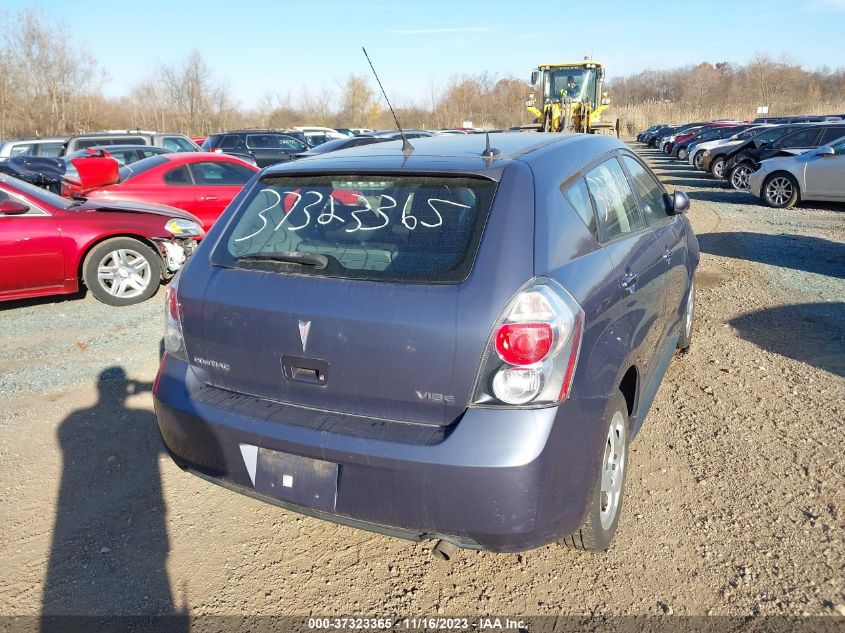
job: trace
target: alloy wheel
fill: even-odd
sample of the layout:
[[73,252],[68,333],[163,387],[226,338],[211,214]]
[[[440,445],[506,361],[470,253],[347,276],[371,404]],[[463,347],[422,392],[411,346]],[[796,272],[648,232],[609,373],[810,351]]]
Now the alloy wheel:
[[749,190],[749,178],[752,172],[752,170],[747,165],[741,165],[735,168],[731,177],[731,183],[733,188],[737,190]]
[[685,314],[686,314],[685,323],[685,332],[688,340],[692,331],[694,307],[694,282],[691,282],[688,297]]
[[782,176],[778,176],[770,180],[766,186],[765,193],[766,200],[773,206],[780,207],[787,203],[792,197],[794,193],[794,187],[789,178]]
[[117,249],[106,254],[98,263],[97,272],[98,281],[104,290],[116,298],[129,299],[141,295],[148,287],[152,280],[151,267],[146,258],[140,252],[130,249]]
[[600,513],[601,526],[606,530],[610,528],[614,521],[620,506],[626,456],[625,451],[626,436],[625,417],[621,411],[616,411],[612,418],[608,434],[602,463]]

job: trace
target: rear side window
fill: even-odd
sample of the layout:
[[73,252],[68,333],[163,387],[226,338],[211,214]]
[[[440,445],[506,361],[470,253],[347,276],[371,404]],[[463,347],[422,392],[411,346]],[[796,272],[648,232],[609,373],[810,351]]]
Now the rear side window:
[[193,175],[195,184],[200,185],[235,186],[243,186],[251,177],[254,173],[247,168],[239,165],[223,162],[210,162],[195,163],[190,166]]
[[[259,183],[240,207],[215,253],[215,263],[293,273],[388,281],[454,283],[464,280],[471,269],[495,191],[496,183],[485,179],[447,176],[347,175],[316,175],[312,176],[268,176]],[[328,264],[322,268],[256,260],[261,254],[298,252],[326,256]]]
[[581,219],[593,235],[597,237],[597,224],[589,192],[583,179],[579,178],[576,182],[567,188],[563,193],[567,199],[576,211]]
[[604,240],[610,240],[620,235],[632,232],[642,228],[642,221],[639,214],[637,203],[628,181],[618,161],[614,158],[602,163],[588,172],[586,176],[587,186],[597,212],[599,223]]
[[188,185],[193,184],[187,166],[182,166],[168,171],[164,176],[164,182],[169,185]]
[[840,138],[845,135],[845,126],[826,128],[823,133],[819,141],[819,145],[825,145]]
[[179,137],[165,137],[162,144],[164,148],[172,150],[176,152],[185,151],[195,151],[195,146],[186,139]]
[[647,225],[654,226],[668,221],[672,216],[668,215],[664,194],[665,190],[639,161],[629,156],[623,156],[623,161],[631,176],[641,202],[641,208]]
[[297,150],[306,149],[304,145],[296,139],[284,135],[264,134],[255,134],[246,136],[246,146],[252,149],[289,149]]
[[796,132],[783,138],[780,145],[785,148],[794,148],[809,147],[813,146],[820,133],[820,128],[808,128]]
[[236,148],[239,140],[237,135],[224,135],[220,141],[218,147],[223,150],[232,149]]

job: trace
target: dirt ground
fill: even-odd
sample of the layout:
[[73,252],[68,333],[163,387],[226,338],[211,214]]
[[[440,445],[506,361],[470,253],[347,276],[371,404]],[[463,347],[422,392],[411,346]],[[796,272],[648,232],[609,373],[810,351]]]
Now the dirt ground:
[[758,206],[752,196],[717,187],[699,172],[642,149],[669,188],[686,188],[693,200],[690,217],[702,245],[694,342],[690,352],[673,360],[644,427],[632,448],[626,498],[617,537],[606,555],[581,554],[552,545],[519,555],[463,552],[449,565],[432,559],[428,544],[409,543],[303,517],[222,489],[177,468],[162,452],[149,393],[155,375],[163,317],[163,292],[135,309],[108,308],[90,297],[13,303],[0,308],[0,556],[0,615],[84,613],[105,614],[354,614],[367,616],[692,614],[845,614],[845,448],[842,432],[845,409],[845,206],[827,205],[777,211]]

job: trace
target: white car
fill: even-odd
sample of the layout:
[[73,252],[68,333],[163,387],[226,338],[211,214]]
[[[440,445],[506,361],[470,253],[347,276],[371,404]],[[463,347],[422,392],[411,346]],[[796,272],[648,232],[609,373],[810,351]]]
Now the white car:
[[794,156],[770,158],[761,162],[759,168],[749,175],[749,191],[760,198],[769,206],[777,208],[788,208],[803,200],[833,201],[838,202],[845,201],[845,136],[830,143]]
[[294,126],[292,129],[303,133],[306,137],[320,135],[324,135],[327,139],[344,138],[348,138],[347,134],[343,134],[332,128],[315,126]]

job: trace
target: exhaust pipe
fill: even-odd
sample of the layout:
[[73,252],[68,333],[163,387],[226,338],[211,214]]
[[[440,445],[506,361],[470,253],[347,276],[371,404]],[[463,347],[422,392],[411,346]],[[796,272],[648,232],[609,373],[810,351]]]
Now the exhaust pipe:
[[432,556],[440,560],[448,562],[454,557],[459,548],[454,544],[448,541],[443,540],[439,540],[432,549]]

